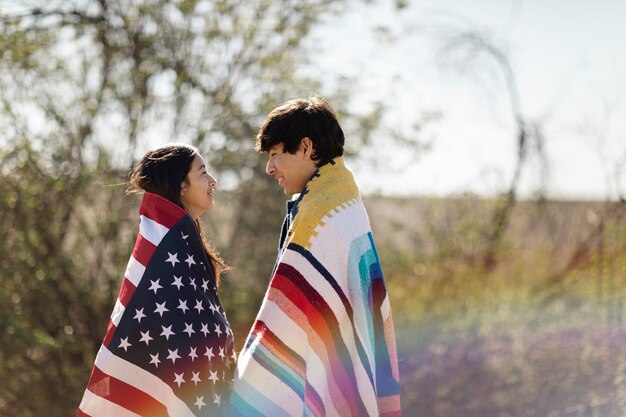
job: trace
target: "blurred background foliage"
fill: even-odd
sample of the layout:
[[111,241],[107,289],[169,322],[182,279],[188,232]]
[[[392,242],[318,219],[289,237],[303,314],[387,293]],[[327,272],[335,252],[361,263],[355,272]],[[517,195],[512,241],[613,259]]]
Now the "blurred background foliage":
[[[278,232],[284,211],[284,195],[264,173],[265,159],[253,151],[253,137],[268,111],[283,100],[319,91],[321,79],[299,77],[295,68],[308,60],[302,41],[322,17],[359,4],[351,1],[230,0],[130,1],[99,0],[0,2],[12,10],[0,8],[0,253],[0,381],[0,416],[72,416],[79,402],[103,336],[137,230],[139,196],[124,196],[126,173],[137,158],[164,137],[197,145],[223,185],[215,207],[204,219],[210,239],[234,268],[225,277],[221,296],[240,346],[258,309],[275,257]],[[405,415],[458,416],[622,415],[626,398],[626,334],[623,330],[624,277],[626,270],[626,227],[624,202],[568,203],[545,200],[518,202],[514,184],[501,198],[488,200],[469,195],[454,199],[401,198],[370,196],[366,199],[390,293],[398,339]],[[330,98],[346,128],[350,159],[395,143],[418,154],[425,149],[419,133],[433,115],[416,116],[415,132],[399,133],[384,123],[385,105],[379,103],[367,113],[349,114],[345,110],[353,92],[349,79]],[[519,136],[532,138],[520,121]]]

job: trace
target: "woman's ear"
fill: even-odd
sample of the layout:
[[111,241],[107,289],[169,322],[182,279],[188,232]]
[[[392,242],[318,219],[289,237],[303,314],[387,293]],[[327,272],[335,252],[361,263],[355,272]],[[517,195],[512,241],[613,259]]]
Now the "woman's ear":
[[184,194],[188,187],[188,183],[186,181],[182,181],[184,182],[181,182],[181,194]]

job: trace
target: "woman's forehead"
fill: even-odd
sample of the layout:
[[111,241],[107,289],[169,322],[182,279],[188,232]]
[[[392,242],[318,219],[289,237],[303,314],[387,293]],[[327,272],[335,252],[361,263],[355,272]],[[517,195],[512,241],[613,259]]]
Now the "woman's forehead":
[[205,164],[204,158],[199,154],[196,154],[192,163],[194,166],[199,167],[204,166]]

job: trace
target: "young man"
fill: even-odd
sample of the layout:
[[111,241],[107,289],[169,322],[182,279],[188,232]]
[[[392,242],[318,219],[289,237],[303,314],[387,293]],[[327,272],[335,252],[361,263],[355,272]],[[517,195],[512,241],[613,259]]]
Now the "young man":
[[345,167],[343,157],[344,135],[333,110],[323,98],[314,97],[289,101],[271,112],[257,135],[256,150],[269,153],[266,171],[288,195],[299,194],[296,199],[288,203],[288,212],[282,228],[278,256],[269,286],[255,322],[239,358],[229,410],[229,416],[355,416],[400,416],[399,378],[394,331],[389,301],[368,218],[352,173]]

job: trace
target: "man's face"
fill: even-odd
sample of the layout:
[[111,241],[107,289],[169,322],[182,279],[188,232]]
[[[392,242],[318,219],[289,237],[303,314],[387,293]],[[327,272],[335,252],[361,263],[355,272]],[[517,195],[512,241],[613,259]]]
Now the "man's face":
[[268,152],[269,158],[266,168],[266,174],[274,177],[287,195],[296,194],[302,192],[306,184],[317,168],[315,164],[311,159],[312,148],[309,141],[306,137],[300,144],[297,152],[294,155],[284,151],[284,144],[280,143],[272,147]]

